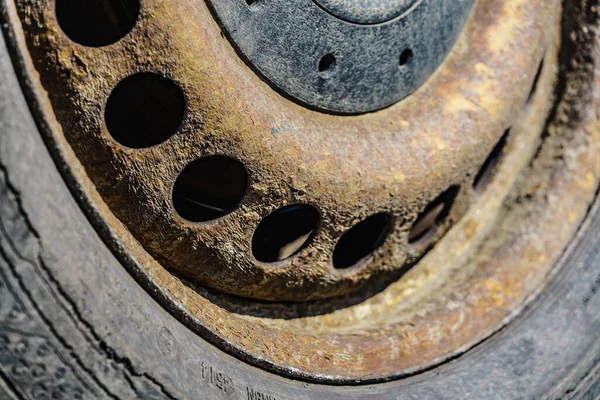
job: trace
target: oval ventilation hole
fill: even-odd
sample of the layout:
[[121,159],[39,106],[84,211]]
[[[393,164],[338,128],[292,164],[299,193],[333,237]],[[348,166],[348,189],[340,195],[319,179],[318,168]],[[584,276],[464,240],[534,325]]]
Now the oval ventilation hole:
[[538,84],[542,74],[544,65],[544,59],[542,59],[539,66],[535,76],[526,104],[530,103],[537,91]]
[[154,73],[147,72],[133,75],[122,80],[114,89],[108,99],[105,112],[105,119],[107,128],[112,137],[122,145],[132,148],[146,148],[162,143],[176,133],[183,120],[186,107],[184,94],[178,85],[169,79]]
[[371,216],[360,222],[346,232],[339,240],[334,250],[333,257],[333,266],[337,269],[346,269],[356,264],[361,260],[371,254],[384,243],[391,230],[392,224],[392,216],[387,213],[380,213]]
[[320,215],[317,209],[312,206],[303,204],[291,205],[279,209],[266,216],[257,227],[252,240],[252,251],[254,256],[258,261],[265,262],[275,262],[284,260],[297,254],[309,244],[317,231],[320,220]]
[[113,44],[129,33],[137,20],[140,8],[140,0],[56,0],[56,15],[58,23],[65,34],[73,41],[79,44],[90,47],[99,47]]
[[420,247],[428,245],[435,237],[440,227],[443,226],[452,208],[460,189],[460,186],[452,186],[440,195],[427,206],[424,211],[420,214],[409,232],[408,240],[410,245],[415,245]]
[[173,190],[173,204],[176,211],[181,217],[191,222],[203,222],[217,219],[230,213],[237,208],[246,194],[248,183],[248,173],[243,164],[237,160],[226,156],[215,155],[201,158],[189,164],[181,173],[175,183]]
[[509,135],[510,135],[510,129],[506,130],[506,131],[490,153],[476,176],[473,184],[473,188],[476,193],[482,193],[484,190],[491,181],[500,163],[504,156]]

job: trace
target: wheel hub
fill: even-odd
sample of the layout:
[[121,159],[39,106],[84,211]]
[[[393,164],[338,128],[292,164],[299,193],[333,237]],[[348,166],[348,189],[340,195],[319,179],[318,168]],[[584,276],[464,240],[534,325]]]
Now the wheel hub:
[[374,111],[394,104],[422,85],[441,64],[454,44],[471,10],[473,0],[449,1],[441,0],[397,1],[382,1],[300,0],[291,2],[284,0],[264,0],[248,1],[210,0],[215,15],[224,27],[233,44],[255,70],[282,94],[312,108],[335,113],[354,114]]

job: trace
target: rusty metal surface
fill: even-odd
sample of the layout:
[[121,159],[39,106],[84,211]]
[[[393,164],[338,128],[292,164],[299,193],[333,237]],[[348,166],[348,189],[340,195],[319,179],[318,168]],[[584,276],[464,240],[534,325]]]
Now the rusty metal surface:
[[[410,98],[384,111],[356,117],[331,116],[310,111],[279,97],[239,61],[202,3],[143,1],[141,17],[133,32],[117,44],[97,49],[75,46],[57,28],[50,1],[26,0],[8,8],[12,24],[23,23],[23,36],[16,30],[29,74],[52,139],[86,194],[128,250],[160,287],[227,347],[278,370],[312,379],[352,381],[394,377],[426,368],[477,343],[498,328],[545,282],[553,265],[577,229],[596,190],[600,169],[598,121],[590,117],[575,124],[569,122],[578,98],[589,92],[589,76],[571,81],[549,124],[544,124],[552,106],[559,44],[560,8],[558,1],[480,0],[453,53],[433,78]],[[143,150],[126,149],[113,142],[103,126],[102,107],[115,83],[135,71],[157,71],[178,81],[189,100],[186,120],[180,132],[162,145]],[[251,189],[241,208],[226,217],[210,224],[189,224],[177,218],[168,199],[172,183],[186,163],[206,154],[229,154],[244,162],[251,173]],[[323,223],[313,243],[303,254],[273,267],[253,261],[249,251],[253,228],[273,209],[295,202],[309,203],[321,210]],[[331,267],[330,255],[339,236],[364,217],[383,211],[394,213],[395,228],[385,244],[365,264],[341,273]],[[432,250],[408,245],[409,227],[429,202],[454,183],[462,188],[449,220],[457,223]],[[512,128],[507,155],[489,188],[481,195],[471,191],[472,181],[490,150],[508,127]],[[218,293],[198,283],[239,295],[271,300],[314,300],[306,303],[266,303]],[[419,263],[398,280],[374,294],[367,290],[399,274],[419,259]],[[533,99],[526,103],[541,57],[545,65]]]
[[[246,68],[223,39],[205,7],[193,3],[143,2],[141,19],[129,36],[105,49],[76,46],[62,34],[53,17],[52,2],[19,2],[31,53],[64,133],[103,198],[145,248],[172,270],[192,281],[237,295],[268,300],[310,300],[337,296],[376,284],[420,258],[424,252],[407,246],[408,229],[427,204],[452,184],[462,187],[452,221],[467,208],[471,182],[484,158],[524,104],[544,49],[540,43],[551,44],[557,29],[556,3],[494,2],[478,6],[457,49],[428,84],[403,103],[375,114],[353,117],[331,116],[304,109],[278,96]],[[104,124],[104,105],[113,87],[123,78],[137,71],[157,71],[177,81],[187,98],[187,116],[179,132],[164,144],[144,149],[128,149],[113,141]],[[195,225],[179,218],[171,205],[171,190],[177,176],[187,164],[201,156],[224,154],[242,161],[250,173],[250,190],[239,209],[217,221]],[[281,206],[296,203],[313,204],[322,214],[321,227],[312,244],[299,256],[276,265],[264,265],[253,260],[250,247],[252,235],[261,218]],[[379,212],[392,212],[395,222],[389,240],[363,266],[342,272],[332,269],[331,256],[338,238],[358,221]]]

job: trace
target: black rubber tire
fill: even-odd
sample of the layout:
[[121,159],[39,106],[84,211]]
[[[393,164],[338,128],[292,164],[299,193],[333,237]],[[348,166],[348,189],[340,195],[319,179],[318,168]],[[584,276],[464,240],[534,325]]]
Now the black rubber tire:
[[205,341],[172,316],[139,285],[102,241],[65,184],[44,143],[25,100],[3,37],[0,35],[0,399],[165,399],[377,399],[492,399],[597,398],[600,393],[600,296],[596,296],[600,286],[600,211],[597,205],[592,209],[575,245],[566,253],[547,290],[506,328],[467,353],[434,369],[410,378],[368,386],[326,386],[291,380],[246,364]]

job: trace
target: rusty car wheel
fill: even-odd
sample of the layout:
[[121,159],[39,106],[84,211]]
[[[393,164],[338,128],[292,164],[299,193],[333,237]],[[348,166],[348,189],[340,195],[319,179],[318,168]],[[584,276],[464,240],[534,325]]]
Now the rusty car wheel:
[[181,398],[297,399],[302,398],[558,398],[596,393],[600,305],[594,297],[600,285],[600,216],[596,201],[600,178],[598,2],[590,0],[459,0],[364,0],[353,6],[342,0],[194,0],[0,0],[3,33],[0,51],[0,129],[0,223],[0,394],[21,398]]

